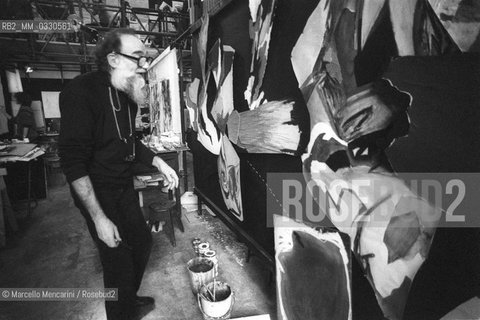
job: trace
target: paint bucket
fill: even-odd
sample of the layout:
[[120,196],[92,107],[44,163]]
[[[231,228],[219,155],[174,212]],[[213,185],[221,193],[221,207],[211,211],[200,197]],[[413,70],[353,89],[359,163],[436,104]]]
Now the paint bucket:
[[208,242],[203,242],[198,245],[198,247],[200,256],[203,256],[204,253],[209,250],[210,246]]
[[204,257],[210,260],[214,263],[214,268],[215,274],[217,277],[218,273],[218,260],[216,255],[216,251],[212,250],[208,250],[204,252],[203,257]]
[[189,272],[191,283],[192,290],[194,294],[197,294],[202,286],[210,282],[214,279],[214,265],[212,261],[208,259],[204,258],[194,258],[189,260],[187,264],[187,268]]
[[199,250],[199,246],[201,242],[200,238],[195,238],[192,242],[192,243],[194,250],[195,254],[198,256],[200,256]]
[[230,315],[234,304],[234,296],[230,286],[226,283],[215,280],[201,287],[198,296],[198,302],[204,318],[206,320],[217,320],[230,319]]

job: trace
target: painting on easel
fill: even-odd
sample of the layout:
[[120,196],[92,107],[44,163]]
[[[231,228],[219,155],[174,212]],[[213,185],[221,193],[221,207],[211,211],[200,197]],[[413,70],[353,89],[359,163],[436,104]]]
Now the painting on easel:
[[163,133],[167,132],[171,132],[173,128],[172,121],[172,106],[170,92],[170,82],[167,78],[149,85],[149,97],[150,117],[151,135],[155,136],[159,136]]
[[[182,128],[180,95],[178,67],[176,49],[169,50],[167,49],[158,57],[153,61],[151,66],[148,70],[148,96],[147,103],[149,108],[150,118],[150,132],[151,134],[150,141],[158,142],[164,146],[181,142]],[[162,141],[167,143],[161,143]]]

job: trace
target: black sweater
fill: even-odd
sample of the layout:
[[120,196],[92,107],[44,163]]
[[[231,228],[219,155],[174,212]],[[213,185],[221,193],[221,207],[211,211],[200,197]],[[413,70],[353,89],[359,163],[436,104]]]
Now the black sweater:
[[[132,154],[133,142],[125,143],[119,137],[114,115],[115,112],[122,138],[130,136],[130,127],[128,123],[128,104],[130,108],[133,134],[135,135],[135,117],[137,110],[137,105],[127,97],[127,95],[119,91],[121,110],[114,111],[110,102],[109,91],[110,86],[115,109],[119,107],[115,91],[111,85],[109,73],[98,71],[79,75],[67,85],[61,93],[59,99],[61,115],[61,126],[59,142],[59,152],[64,173],[69,183],[88,175],[94,183],[121,184],[131,182],[132,174],[132,163],[125,161],[125,157]],[[150,167],[155,154],[140,142],[136,141],[135,146],[136,160]]]

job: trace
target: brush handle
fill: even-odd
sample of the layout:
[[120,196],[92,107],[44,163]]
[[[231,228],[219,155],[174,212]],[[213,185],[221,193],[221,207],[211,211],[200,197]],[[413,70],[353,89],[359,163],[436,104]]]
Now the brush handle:
[[229,115],[227,123],[228,131],[228,137],[231,141],[232,143],[237,144],[238,144],[238,140],[240,128],[240,114],[236,111],[235,110]]

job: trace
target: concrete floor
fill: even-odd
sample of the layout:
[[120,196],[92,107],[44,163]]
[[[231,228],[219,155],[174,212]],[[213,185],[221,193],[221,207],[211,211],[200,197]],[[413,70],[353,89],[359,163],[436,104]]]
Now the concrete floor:
[[[139,294],[152,296],[156,299],[155,307],[142,319],[173,320],[199,320],[203,318],[191,289],[186,263],[195,256],[191,243],[192,239],[197,237],[210,242],[212,249],[216,250],[219,261],[219,279],[228,282],[235,292],[236,301],[231,318],[263,314],[270,314],[273,320],[276,310],[274,283],[269,283],[269,272],[255,256],[246,264],[246,247],[237,241],[234,234],[217,218],[210,216],[204,209],[204,214],[183,211],[182,220],[185,227],[184,234],[176,229],[177,247],[172,247],[164,231],[153,234],[154,243],[151,256]],[[74,206],[69,194],[67,186],[50,189],[48,199],[40,201],[30,220],[21,222],[21,230],[8,238],[7,247],[0,249],[0,288],[103,288],[101,266],[95,246],[88,233],[83,218]],[[105,319],[104,305],[102,300],[88,300],[90,301],[0,302],[0,320],[37,319],[54,320],[87,319],[91,320]]]

